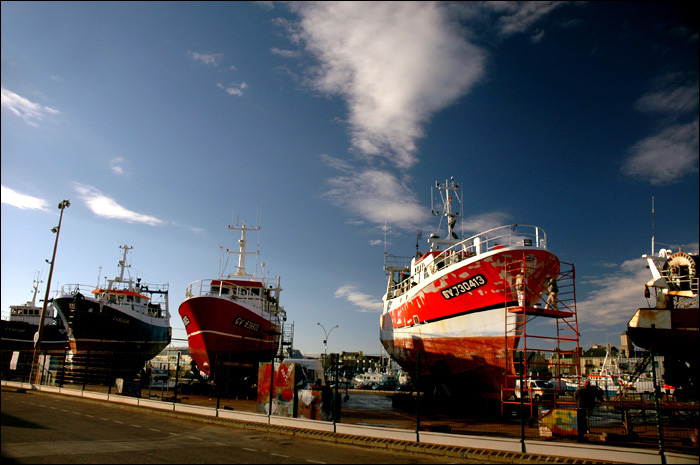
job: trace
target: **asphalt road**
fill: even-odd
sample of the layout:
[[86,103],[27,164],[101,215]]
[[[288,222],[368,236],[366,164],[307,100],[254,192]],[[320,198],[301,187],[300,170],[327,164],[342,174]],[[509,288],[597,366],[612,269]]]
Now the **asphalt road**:
[[396,453],[294,437],[278,436],[257,431],[209,424],[180,418],[115,407],[109,405],[76,399],[3,389],[1,400],[2,421],[1,428],[1,448],[3,463],[144,463],[258,463],[262,464],[311,463],[384,463],[388,464],[411,463],[454,463],[455,459],[404,453]]

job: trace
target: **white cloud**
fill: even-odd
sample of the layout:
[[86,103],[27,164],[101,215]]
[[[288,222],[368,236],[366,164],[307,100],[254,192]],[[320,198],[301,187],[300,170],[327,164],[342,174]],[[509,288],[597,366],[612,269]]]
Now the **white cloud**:
[[110,161],[110,171],[119,176],[127,174],[124,164],[125,165],[127,164],[127,160],[122,157],[116,157]]
[[321,91],[344,98],[349,108],[348,122],[354,150],[367,158],[384,157],[400,169],[408,169],[416,163],[416,141],[424,135],[422,127],[433,113],[447,106],[466,93],[484,75],[485,53],[478,47],[466,41],[439,3],[429,2],[316,2],[292,4],[302,17],[298,37],[321,63],[314,70],[312,84]]
[[150,216],[134,212],[127,209],[118,204],[114,199],[104,196],[101,192],[93,187],[75,183],[74,187],[88,207],[95,215],[105,218],[121,220],[131,223],[142,223],[154,226],[160,226],[166,224],[163,220]]
[[357,307],[360,312],[375,313],[381,313],[383,306],[381,300],[367,294],[359,292],[355,285],[347,284],[338,288],[335,292],[334,297],[344,299],[349,302],[354,306]]
[[644,297],[644,284],[652,278],[644,259],[640,258],[626,261],[615,271],[598,278],[589,280],[585,283],[593,286],[597,289],[591,292],[586,300],[577,302],[577,313],[579,325],[583,323],[599,328],[613,327],[626,324],[638,308],[647,307],[648,303]]
[[42,121],[47,115],[55,115],[60,113],[59,110],[33,102],[3,87],[1,89],[1,103],[2,107],[7,109],[33,126],[38,126],[38,122]]
[[670,75],[661,78],[653,90],[649,91],[638,100],[635,107],[640,111],[648,113],[661,113],[674,115],[689,112],[696,111],[698,106],[698,83],[679,85],[675,85],[675,80],[678,76]]
[[22,209],[26,209],[48,211],[48,203],[42,199],[17,192],[5,186],[1,186],[1,191],[0,195],[1,199],[1,203],[13,206]]
[[409,229],[414,229],[428,218],[428,212],[426,208],[418,203],[415,193],[393,173],[374,169],[366,169],[362,171],[349,171],[346,176],[338,176],[327,180],[330,189],[323,195],[337,205],[343,206],[361,217],[378,224],[386,223]]
[[499,33],[504,36],[508,36],[519,33],[525,32],[529,29],[541,19],[556,9],[566,4],[568,2],[550,1],[541,1],[537,2],[523,1],[501,1],[493,2],[489,1],[484,3],[485,7],[489,8],[498,13],[504,13],[498,19],[497,26]]
[[464,218],[463,222],[463,226],[465,233],[478,233],[507,224],[510,218],[508,214],[501,212],[489,212]]
[[226,86],[221,83],[217,83],[217,87],[218,87],[226,91],[230,95],[243,96],[244,90],[249,86],[245,82],[239,83],[241,84],[231,83],[230,85]]
[[698,172],[698,119],[691,123],[675,125],[665,129],[636,143],[630,150],[630,155],[623,165],[622,170],[628,176],[645,180],[654,185],[662,185],[675,182],[690,174]]
[[280,56],[284,58],[294,58],[299,56],[300,55],[298,51],[284,49],[280,49],[276,47],[274,47],[270,50],[272,54]]
[[212,66],[216,67],[223,59],[224,55],[220,53],[201,53],[189,51],[188,50],[187,55],[192,61],[200,62],[206,65]]

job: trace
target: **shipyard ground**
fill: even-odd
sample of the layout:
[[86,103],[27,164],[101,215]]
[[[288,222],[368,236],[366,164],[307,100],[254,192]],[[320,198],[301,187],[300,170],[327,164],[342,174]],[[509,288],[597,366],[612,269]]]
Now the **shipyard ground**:
[[[305,438],[337,444],[412,454],[453,459],[457,462],[470,463],[565,463],[569,464],[588,463],[611,463],[611,460],[596,460],[562,457],[534,454],[497,451],[462,447],[446,446],[408,441],[393,440],[318,431],[273,425],[239,421],[190,413],[167,411],[148,409],[150,413],[172,416],[198,422],[229,426],[257,431],[270,435]],[[220,402],[220,408],[228,410],[249,411],[254,407],[254,401],[242,399],[225,399]],[[203,407],[216,407],[217,399],[201,396],[187,396],[188,405],[198,404]],[[82,398],[82,402],[96,402],[102,404],[110,404],[110,407],[143,411],[144,407],[110,403],[100,400]],[[26,390],[26,392],[42,396],[60,396],[62,395],[31,390]],[[353,412],[342,412],[347,420]],[[362,412],[363,420],[372,420],[366,417],[367,412]],[[18,390],[11,387],[3,386],[3,390]]]

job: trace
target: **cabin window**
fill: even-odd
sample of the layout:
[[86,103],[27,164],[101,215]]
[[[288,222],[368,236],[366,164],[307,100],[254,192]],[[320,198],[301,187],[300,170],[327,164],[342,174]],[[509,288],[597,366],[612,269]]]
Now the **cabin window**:
[[228,295],[229,293],[230,288],[226,287],[223,287],[221,290],[221,294],[224,295]]
[[212,293],[215,294],[219,294],[221,292],[221,288],[218,286],[212,286],[211,289]]
[[260,296],[260,289],[251,289],[251,294],[255,296]]

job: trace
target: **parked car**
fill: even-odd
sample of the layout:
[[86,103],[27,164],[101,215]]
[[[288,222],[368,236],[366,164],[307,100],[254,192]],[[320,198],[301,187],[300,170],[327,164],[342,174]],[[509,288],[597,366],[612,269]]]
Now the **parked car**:
[[[542,400],[547,400],[553,398],[554,387],[549,380],[528,379],[523,389],[524,398],[529,398],[530,394],[535,402],[539,402]],[[520,380],[516,380],[514,394],[517,399],[520,399]]]

